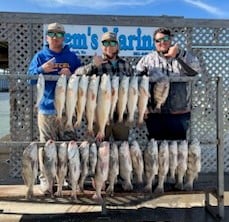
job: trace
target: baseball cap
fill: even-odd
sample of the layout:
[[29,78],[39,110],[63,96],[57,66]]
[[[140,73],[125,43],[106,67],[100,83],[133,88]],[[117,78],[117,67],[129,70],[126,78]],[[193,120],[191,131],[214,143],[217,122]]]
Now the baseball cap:
[[65,33],[65,30],[63,25],[59,23],[52,23],[48,25],[47,31],[52,31]]
[[117,37],[116,33],[112,32],[105,32],[102,36],[101,42],[102,41],[103,42],[104,41],[111,40],[112,41],[116,41],[117,43]]

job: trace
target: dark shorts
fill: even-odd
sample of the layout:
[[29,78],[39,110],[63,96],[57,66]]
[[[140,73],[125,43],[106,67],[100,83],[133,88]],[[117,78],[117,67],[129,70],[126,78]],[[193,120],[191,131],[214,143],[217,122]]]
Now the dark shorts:
[[171,140],[180,140],[187,139],[187,131],[189,127],[190,123],[190,113],[180,114],[169,114],[159,113],[161,114],[155,113],[151,113],[147,115],[149,116],[146,120],[146,124],[148,131],[148,137],[149,139],[153,138],[157,140],[164,140],[162,139]]
[[105,131],[105,140],[109,140],[109,138],[112,134],[114,140],[117,141],[127,141],[129,136],[129,127],[124,124],[126,123],[113,123],[115,124],[108,125],[106,126]]

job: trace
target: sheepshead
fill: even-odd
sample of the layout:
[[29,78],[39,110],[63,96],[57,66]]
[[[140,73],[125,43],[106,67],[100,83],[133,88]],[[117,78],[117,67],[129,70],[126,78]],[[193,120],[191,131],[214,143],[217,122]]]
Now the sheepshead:
[[160,113],[161,111],[161,107],[165,102],[168,96],[169,92],[170,85],[169,78],[167,77],[163,77],[159,79],[158,79],[155,84],[153,90],[154,100],[156,104],[156,106],[154,112],[156,112]]
[[108,179],[109,185],[106,191],[108,194],[113,195],[114,191],[114,185],[117,181],[117,177],[119,173],[119,158],[118,147],[116,143],[114,141],[111,145],[110,153],[109,168],[109,172]]
[[89,79],[89,77],[85,75],[82,75],[79,81],[78,90],[78,98],[76,108],[77,116],[77,120],[74,126],[76,128],[81,126],[81,122],[82,122],[83,115],[85,111],[87,96],[87,91]]
[[194,180],[198,178],[198,173],[200,172],[201,168],[201,149],[199,141],[196,139],[195,139],[189,144],[188,151],[188,157],[187,174],[187,181],[183,188],[186,190],[193,190],[193,184]]
[[131,77],[127,76],[124,75],[121,80],[120,83],[118,93],[117,111],[118,113],[118,121],[121,122],[123,121],[123,116],[126,110],[128,97],[129,80],[130,78]]
[[137,109],[138,95],[138,77],[136,76],[132,76],[134,77],[131,77],[129,85],[128,94],[127,111],[128,109],[128,120],[130,123],[134,121],[134,115]]
[[38,172],[38,148],[36,143],[34,142],[32,142],[24,149],[22,159],[22,176],[25,184],[28,188],[26,194],[26,199],[28,199],[32,198],[33,194],[33,187],[36,181]]
[[168,142],[164,140],[165,141],[162,141],[159,147],[158,158],[159,167],[158,170],[158,184],[155,190],[155,193],[163,193],[164,191],[164,183],[168,173],[169,169],[169,155]]
[[56,146],[54,141],[50,139],[45,144],[43,151],[43,159],[44,169],[44,173],[46,180],[48,183],[48,190],[52,197],[53,197],[53,189],[54,179],[56,178],[57,174],[57,151]]
[[97,106],[97,110],[96,108],[97,114],[97,118],[96,118],[98,126],[98,132],[96,138],[99,141],[103,139],[105,135],[105,127],[108,122],[109,122],[109,118],[111,105],[111,85],[110,76],[105,74],[103,74],[101,78],[101,80],[98,93]]
[[93,195],[93,199],[99,200],[101,202],[102,200],[101,191],[104,186],[105,186],[105,182],[106,182],[108,178],[109,168],[110,145],[109,142],[105,141],[99,145],[98,152],[98,157],[96,167],[96,171],[94,179],[94,183],[93,181],[96,191],[97,192]]
[[122,182],[122,187],[125,191],[129,191],[133,189],[132,183],[131,182],[132,176],[132,172],[133,168],[132,167],[132,163],[129,148],[129,144],[127,141],[123,141],[125,142],[122,142],[119,148],[119,174],[123,181]]
[[41,101],[43,97],[45,88],[45,79],[43,74],[39,74],[37,82],[37,99],[35,107],[38,108]]
[[156,140],[152,139],[148,142],[146,149],[145,148],[144,153],[145,173],[146,185],[144,189],[147,192],[152,192],[152,185],[156,184],[155,177],[158,173],[158,144]]
[[88,86],[87,95],[86,107],[86,111],[87,127],[89,135],[93,135],[93,125],[95,118],[95,113],[97,101],[97,95],[99,83],[100,78],[94,74],[90,77],[90,81]]
[[68,147],[68,166],[69,178],[72,189],[71,196],[75,201],[77,199],[76,192],[78,188],[78,184],[80,176],[81,171],[80,166],[80,155],[78,146],[76,142],[77,141],[71,141],[69,142]]
[[139,89],[138,106],[138,123],[139,125],[143,124],[144,120],[144,115],[147,109],[147,107],[149,96],[149,77],[145,75],[143,75],[141,80],[140,82]]
[[81,169],[81,173],[79,182],[80,190],[83,191],[84,189],[84,184],[85,180],[88,175],[89,171],[89,143],[86,141],[84,141],[80,144],[79,149],[80,153]]
[[111,122],[113,120],[114,112],[115,112],[118,99],[118,95],[119,83],[119,76],[115,75],[113,77],[112,75],[111,84],[111,103],[110,118]]
[[72,121],[73,117],[75,114],[75,110],[77,102],[78,96],[78,92],[79,76],[73,74],[69,79],[67,87],[66,100],[66,117],[67,115],[66,129],[69,129],[73,131],[73,125]]
[[131,144],[130,147],[130,152],[132,163],[133,171],[135,180],[136,179],[136,184],[142,184],[143,182],[143,180],[144,164],[143,159],[142,152],[138,143],[135,139]]
[[90,175],[94,175],[95,173],[96,166],[97,160],[97,147],[96,143],[92,143],[90,146],[89,151],[89,171]]
[[177,174],[177,182],[175,187],[178,189],[183,190],[183,181],[187,168],[188,148],[188,144],[186,140],[182,140],[178,145],[178,157]]
[[57,122],[60,126],[61,124],[62,118],[62,114],[64,110],[65,106],[66,90],[67,82],[66,75],[61,74],[56,84],[55,93],[55,102],[54,100],[55,107],[57,114]]
[[177,160],[178,156],[178,148],[177,141],[171,141],[171,143],[169,145],[169,176],[168,181],[173,184],[175,184],[176,181],[175,176],[176,171],[178,162]]
[[63,196],[62,191],[63,184],[67,173],[67,144],[65,141],[58,146],[57,153],[58,162],[57,173],[57,191],[55,195],[58,196]]

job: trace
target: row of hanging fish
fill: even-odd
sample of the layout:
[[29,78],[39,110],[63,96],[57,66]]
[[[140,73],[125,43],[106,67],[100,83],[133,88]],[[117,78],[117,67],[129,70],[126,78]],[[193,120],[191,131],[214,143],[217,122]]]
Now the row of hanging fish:
[[[77,191],[83,191],[86,177],[90,175],[93,179],[92,184],[96,191],[93,198],[101,200],[101,192],[105,184],[108,182],[107,193],[113,195],[115,183],[119,174],[123,191],[129,191],[133,190],[133,184],[138,184],[144,186],[144,192],[152,192],[152,187],[156,186],[155,193],[164,193],[164,183],[167,182],[166,178],[168,177],[168,182],[176,184],[177,189],[193,190],[193,181],[197,177],[201,167],[201,154],[199,142],[195,140],[188,145],[187,141],[178,142],[174,141],[169,143],[166,141],[158,142],[152,138],[144,149],[141,148],[136,140],[130,143],[125,141],[120,144],[115,143],[111,143],[104,141],[97,146],[95,143],[90,144],[85,140],[78,145],[76,141],[64,142],[57,146],[53,140],[47,141],[44,147],[43,157],[44,165],[44,175],[49,185],[49,192],[53,197],[53,183],[57,177],[57,191],[54,196],[62,196],[62,188],[65,178],[68,178],[72,188],[71,195],[73,199],[77,199]],[[30,199],[33,195],[33,186],[37,178],[38,164],[37,144],[33,142],[23,151],[22,166],[22,174],[25,184],[28,188],[26,197]]]
[[[114,112],[117,112],[118,116],[118,121],[122,123],[124,113],[128,112],[128,122],[133,123],[135,114],[138,112],[138,124],[142,124],[145,112],[146,112],[149,97],[149,76],[144,76],[140,77],[136,76],[123,76],[122,78],[118,76],[111,76],[104,73],[101,77],[96,75],[88,76],[84,75],[80,76],[73,74],[68,81],[65,75],[61,75],[57,81],[55,93],[55,106],[57,113],[57,119],[60,123],[64,109],[67,117],[66,129],[73,129],[81,126],[82,119],[84,114],[86,115],[88,132],[93,135],[93,124],[95,120],[99,127],[99,134],[104,135],[104,132],[106,124],[113,120]],[[154,99],[156,102],[156,106],[155,111],[160,111],[161,105],[165,102],[169,92],[169,78],[162,78],[155,83],[154,90]],[[38,106],[44,93],[44,87],[45,81],[43,75],[39,75],[37,86],[37,101],[36,106]],[[73,126],[73,117],[76,112],[76,121]]]

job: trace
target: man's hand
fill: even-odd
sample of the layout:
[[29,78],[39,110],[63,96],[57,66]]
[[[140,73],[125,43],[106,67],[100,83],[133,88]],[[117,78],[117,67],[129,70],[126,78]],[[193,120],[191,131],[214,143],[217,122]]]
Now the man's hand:
[[53,72],[58,70],[59,69],[55,68],[55,62],[54,64],[55,58],[54,56],[53,58],[49,60],[45,63],[42,65],[42,68],[46,74],[47,73]]
[[98,56],[95,52],[94,58],[93,56],[93,61],[96,67],[99,67],[102,63],[106,63],[108,61],[104,61],[102,57],[103,56]]
[[165,57],[170,58],[175,58],[179,52],[179,48],[177,42],[175,45],[171,46],[166,54],[164,54]]
[[63,75],[61,74],[68,76],[72,75],[71,74],[71,72],[69,68],[62,68],[59,72],[60,75]]

